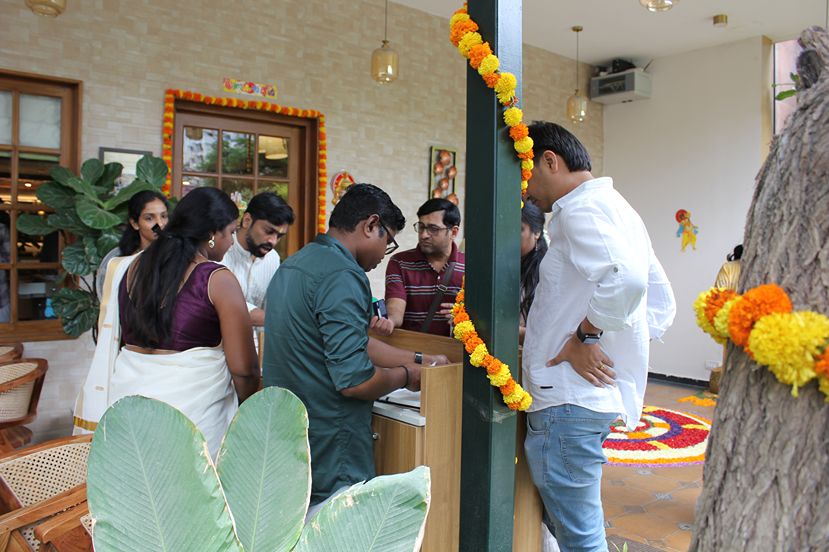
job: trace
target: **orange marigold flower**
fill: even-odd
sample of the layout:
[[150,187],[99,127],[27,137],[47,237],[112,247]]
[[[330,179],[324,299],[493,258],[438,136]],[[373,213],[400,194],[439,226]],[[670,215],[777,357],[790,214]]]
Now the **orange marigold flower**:
[[519,410],[520,402],[516,402],[512,403],[507,403],[507,405],[510,410],[515,410],[513,411]]
[[518,158],[527,160],[532,159],[533,159],[534,155],[533,151],[531,150],[528,151],[524,153],[518,153],[517,156]]
[[497,374],[501,369],[503,363],[496,358],[495,357],[494,361],[487,366],[485,366],[487,373],[491,375]]
[[451,42],[457,47],[460,41],[467,32],[474,32],[478,30],[478,24],[471,20],[463,20],[457,22],[451,27],[450,38]]
[[477,70],[484,58],[493,53],[490,46],[486,41],[482,44],[473,46],[470,50],[468,56],[470,65],[472,68]]
[[787,313],[792,311],[792,303],[784,290],[775,284],[765,284],[749,290],[734,302],[729,312],[728,328],[732,341],[739,346],[744,347],[748,346],[748,338],[755,324],[761,317],[774,313]]
[[456,298],[456,303],[463,303],[465,294],[463,288],[457,293]]
[[817,359],[815,366],[815,372],[819,375],[821,375],[825,377],[829,377],[829,346]]
[[502,394],[506,396],[512,394],[515,388],[515,382],[511,377],[507,383],[499,388]]
[[706,317],[713,326],[714,323],[714,318],[725,303],[737,295],[735,291],[729,289],[719,288],[715,288],[709,294],[706,300],[704,311]]
[[523,181],[527,181],[531,178],[532,174],[532,171],[528,170],[522,170],[521,173],[521,177]]
[[510,128],[509,134],[511,138],[515,141],[517,141],[527,137],[529,133],[527,125],[523,123],[520,123]]
[[463,321],[470,320],[470,319],[469,315],[465,312],[460,312],[454,316],[454,322],[456,325]]
[[501,73],[496,73],[498,72],[483,76],[484,81],[489,88],[494,88],[500,79],[500,74]]
[[478,336],[476,332],[468,337],[465,343],[465,348],[468,354],[472,354],[478,345],[483,344],[483,342]]

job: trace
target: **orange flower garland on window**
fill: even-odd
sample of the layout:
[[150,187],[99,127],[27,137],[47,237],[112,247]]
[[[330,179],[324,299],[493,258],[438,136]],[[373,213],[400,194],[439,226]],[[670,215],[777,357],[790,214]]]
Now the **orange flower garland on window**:
[[[521,195],[525,195],[533,164],[533,144],[526,125],[522,123],[523,113],[517,106],[518,100],[516,96],[517,80],[513,74],[499,71],[500,62],[478,32],[478,25],[469,17],[465,3],[463,8],[456,11],[450,21],[450,40],[464,57],[468,59],[471,67],[477,70],[488,87],[494,90],[500,103],[505,107],[503,117],[521,164]],[[499,389],[507,406],[513,410],[526,410],[532,403],[532,396],[513,379],[509,366],[490,354],[486,346],[479,336],[464,306],[464,288],[457,295],[452,310],[454,318],[454,337],[463,343],[472,366],[485,368],[491,385]]]
[[700,294],[694,304],[698,325],[718,342],[723,343],[728,339],[740,346],[759,364],[767,366],[781,383],[792,386],[792,395],[796,397],[800,388],[817,377],[820,390],[826,395],[829,403],[829,317],[812,311],[793,312],[791,300],[783,289],[773,284],[765,284],[752,289],[742,295],[730,294],[722,288],[712,288]]
[[286,107],[264,101],[252,100],[242,100],[235,98],[223,98],[207,96],[194,92],[175,89],[168,89],[165,93],[162,134],[162,158],[168,166],[167,179],[162,191],[167,195],[171,194],[172,154],[175,110],[174,106],[176,98],[208,104],[251,110],[266,111],[294,117],[318,119],[319,154],[318,165],[318,232],[325,232],[327,199],[326,198],[327,168],[327,143],[325,127],[325,116],[318,111]]

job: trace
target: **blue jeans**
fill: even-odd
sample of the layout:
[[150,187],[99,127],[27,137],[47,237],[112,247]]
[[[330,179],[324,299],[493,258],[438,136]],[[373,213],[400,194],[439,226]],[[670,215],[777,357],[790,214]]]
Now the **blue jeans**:
[[545,522],[556,539],[562,552],[608,552],[601,499],[601,486],[602,466],[606,461],[601,447],[610,430],[610,424],[619,416],[612,414],[595,412],[575,405],[565,404],[527,414],[527,435],[525,441],[525,453],[532,478],[541,495],[545,509]]

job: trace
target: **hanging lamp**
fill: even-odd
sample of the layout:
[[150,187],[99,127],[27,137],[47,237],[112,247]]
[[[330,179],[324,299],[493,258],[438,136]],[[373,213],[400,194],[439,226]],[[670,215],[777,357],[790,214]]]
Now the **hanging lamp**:
[[380,83],[385,84],[393,82],[398,76],[398,55],[396,51],[390,47],[387,38],[388,16],[388,0],[385,1],[385,13],[384,36],[381,46],[373,51],[371,59],[371,75],[374,80]]
[[48,17],[57,17],[66,9],[66,0],[26,0],[26,4],[35,14]]
[[569,97],[567,101],[567,116],[573,123],[580,123],[584,121],[587,116],[588,99],[580,92],[579,85],[579,33],[583,30],[583,26],[574,26],[570,29],[576,34],[576,85],[574,94]]
[[640,4],[644,7],[651,12],[664,12],[670,10],[673,6],[679,2],[679,0],[640,0]]

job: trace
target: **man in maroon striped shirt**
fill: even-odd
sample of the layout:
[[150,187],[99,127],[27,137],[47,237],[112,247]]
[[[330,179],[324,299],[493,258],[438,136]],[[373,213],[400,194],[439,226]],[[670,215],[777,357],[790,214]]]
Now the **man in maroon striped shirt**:
[[[465,268],[464,254],[459,251],[454,241],[458,234],[461,218],[458,206],[444,198],[429,199],[417,210],[418,222],[413,226],[418,235],[418,247],[396,254],[390,260],[387,266],[385,299],[389,317],[395,326],[409,330],[422,331],[436,294],[441,295],[436,311],[426,331],[433,334],[449,336],[452,303],[462,285]],[[445,277],[449,264],[453,266],[447,282]]]

